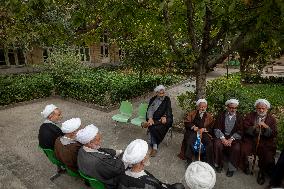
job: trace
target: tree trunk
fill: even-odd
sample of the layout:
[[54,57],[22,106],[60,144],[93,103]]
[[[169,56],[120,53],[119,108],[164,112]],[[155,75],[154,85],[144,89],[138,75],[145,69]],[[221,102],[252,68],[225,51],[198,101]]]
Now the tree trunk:
[[204,65],[201,61],[199,64],[198,62],[196,69],[195,67],[196,79],[196,98],[197,100],[201,98],[205,98],[206,94],[206,68],[205,63]]

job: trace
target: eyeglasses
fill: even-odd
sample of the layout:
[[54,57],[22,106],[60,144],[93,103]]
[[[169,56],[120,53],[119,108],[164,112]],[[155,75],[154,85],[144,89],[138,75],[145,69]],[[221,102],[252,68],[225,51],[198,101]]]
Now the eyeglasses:
[[230,109],[237,109],[237,107],[227,107]]

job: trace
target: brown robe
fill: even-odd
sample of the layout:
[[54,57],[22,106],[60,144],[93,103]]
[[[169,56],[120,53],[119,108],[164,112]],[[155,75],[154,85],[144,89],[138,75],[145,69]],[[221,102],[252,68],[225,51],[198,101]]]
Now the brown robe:
[[[195,118],[198,113],[198,110],[193,110],[195,111],[192,111],[187,114],[186,115],[184,119],[184,124],[186,131],[184,135],[184,139],[183,139],[180,152],[178,155],[179,158],[183,160],[187,159],[186,158],[185,156],[186,144],[188,139],[192,134],[193,133],[191,129],[191,127],[195,124],[193,123]],[[197,126],[199,125],[195,125],[200,128],[207,128],[205,129],[209,132],[205,133],[203,133],[203,140],[208,139],[207,140],[206,142],[210,143],[212,136],[212,132],[213,124],[214,120],[212,115],[210,113],[206,112],[205,112],[203,116],[202,121],[203,122],[201,125]],[[212,145],[212,152],[213,150],[213,143]],[[213,152],[211,155],[213,156]],[[201,141],[203,142],[205,141]],[[195,135],[196,137],[196,134]]]
[[[221,139],[218,138],[217,139],[215,135],[214,142],[214,156],[215,162],[217,165],[222,167],[223,161],[223,153],[225,152],[227,153],[229,157],[229,161],[237,168],[239,164],[240,153],[241,139],[237,139],[233,141],[230,147],[227,147],[222,144]],[[231,138],[234,133],[238,133],[242,138],[243,132],[243,117],[238,113],[236,113],[236,119],[235,124],[230,134],[226,136],[225,133],[225,118],[227,111],[220,113],[216,119],[214,125],[214,129],[219,129],[224,135],[226,139],[227,139]]]
[[[276,139],[277,133],[276,120],[271,114],[267,114],[266,119],[265,117],[264,123],[268,125],[270,127],[271,131],[270,135],[266,135],[267,129],[263,128],[260,130],[262,130],[258,148],[256,154],[259,158],[258,164],[259,168],[263,171],[270,172],[273,167],[275,163],[275,161],[274,157],[276,153]],[[258,133],[257,133],[255,128],[254,128],[256,117],[257,119],[257,113],[253,112],[249,114],[244,118],[244,135],[242,144],[241,149],[241,168],[244,169],[248,166],[248,156],[253,154],[254,152],[255,154],[256,142],[258,137]]]
[[56,158],[64,164],[70,169],[75,172],[79,171],[78,170],[77,162],[77,158],[78,152],[81,146],[82,146],[79,142],[73,143],[67,145],[63,145],[60,140],[60,137],[58,137],[55,142],[55,154]]

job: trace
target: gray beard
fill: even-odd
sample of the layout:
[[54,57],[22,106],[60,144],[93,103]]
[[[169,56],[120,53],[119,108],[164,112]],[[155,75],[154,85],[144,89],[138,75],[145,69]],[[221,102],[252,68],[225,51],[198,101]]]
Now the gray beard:
[[257,115],[260,117],[264,117],[268,114],[265,112],[266,113],[261,113],[257,112]]

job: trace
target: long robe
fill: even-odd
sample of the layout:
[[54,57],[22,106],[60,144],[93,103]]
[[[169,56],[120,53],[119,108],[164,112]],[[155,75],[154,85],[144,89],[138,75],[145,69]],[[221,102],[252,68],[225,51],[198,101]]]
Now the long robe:
[[42,148],[49,149],[54,149],[55,140],[59,137],[64,135],[60,128],[56,125],[52,123],[43,123],[40,127],[38,136],[39,144]]
[[[222,144],[221,139],[215,137],[214,142],[214,151],[215,163],[219,164],[218,165],[218,166],[222,166],[223,162],[223,154],[225,150],[229,156],[229,160],[233,165],[236,169],[239,165],[240,151],[241,142],[241,138],[239,139],[235,139],[232,143],[230,147],[227,147]],[[218,129],[223,133],[225,138],[227,139],[231,138],[236,132],[239,136],[243,136],[243,117],[238,113],[236,113],[236,120],[233,129],[232,129],[230,134],[228,135],[225,134],[225,121],[226,113],[228,112],[223,112],[218,115],[218,116],[214,124],[214,129]]]
[[[148,130],[153,137],[155,138],[158,145],[161,143],[165,136],[168,130],[172,125],[173,121],[173,116],[172,111],[170,98],[167,96],[166,95],[164,99],[156,111],[154,112],[153,117],[154,123],[152,126],[148,127]],[[149,110],[149,108],[157,96],[155,96],[150,99],[148,107]],[[164,124],[161,123],[160,120],[162,116],[166,116],[166,123]],[[146,119],[148,122],[148,117],[146,114]]]
[[78,152],[82,145],[78,142],[71,143],[66,145],[63,145],[60,140],[60,137],[58,137],[55,142],[55,148],[54,146],[55,155],[57,158],[59,160],[64,164],[70,169],[75,172],[79,171],[78,170],[77,161]]
[[202,143],[206,145],[206,153],[207,159],[210,164],[213,164],[213,144],[212,140],[213,132],[213,125],[214,121],[213,117],[210,113],[206,112],[204,114],[201,120],[198,109],[190,112],[185,116],[184,120],[185,132],[180,151],[178,157],[183,160],[187,159],[191,160],[194,152],[193,151],[193,147],[195,140],[196,142],[197,134],[190,128],[194,125],[198,127],[199,128],[206,128],[207,132],[208,133],[203,133],[202,142]]
[[[262,128],[261,131],[262,130],[258,148],[256,153],[259,158],[258,165],[261,170],[262,171],[266,171],[264,172],[270,173],[272,169],[275,164],[275,160],[274,157],[276,153],[276,139],[277,133],[276,120],[271,114],[267,114],[266,119],[265,117],[264,123],[268,125],[269,129]],[[244,135],[242,144],[241,149],[241,168],[245,169],[248,165],[248,159],[247,161],[248,156],[253,154],[255,152],[258,135],[255,128],[254,129],[255,122],[257,118],[257,112],[253,112],[249,114],[244,118],[243,127],[244,125]]]
[[284,178],[284,149],[283,149],[277,162],[275,167],[274,167],[270,182],[270,186],[275,187],[279,187],[279,188],[281,187],[281,183]]
[[118,184],[117,188],[120,189],[184,189],[184,186],[181,184],[180,183],[172,185],[168,184],[165,184],[160,181],[147,171],[145,170],[143,171],[147,174],[140,177],[136,178],[123,174],[118,177]]
[[109,189],[115,189],[116,187],[117,181],[117,177],[124,172],[125,168],[124,163],[119,158],[115,157],[116,151],[111,149],[101,148],[96,152],[89,152],[85,151],[83,147],[79,149],[77,160],[78,162],[78,167],[80,171],[81,171],[85,174],[91,177],[93,177],[104,183],[106,188]]

